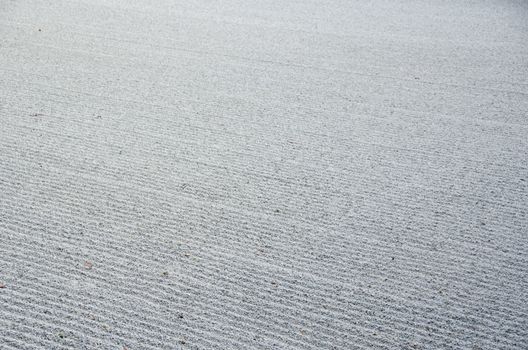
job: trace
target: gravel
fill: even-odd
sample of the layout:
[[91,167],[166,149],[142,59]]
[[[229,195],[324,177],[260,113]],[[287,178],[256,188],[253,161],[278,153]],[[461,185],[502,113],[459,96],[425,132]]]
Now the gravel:
[[526,349],[528,341],[528,7],[525,1],[384,1],[86,0],[0,1],[0,349]]

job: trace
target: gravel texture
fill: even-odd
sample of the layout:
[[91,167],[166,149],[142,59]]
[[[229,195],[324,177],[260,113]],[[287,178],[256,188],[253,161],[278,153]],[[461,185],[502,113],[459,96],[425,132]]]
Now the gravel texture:
[[0,349],[527,349],[528,341],[528,7],[527,1],[287,0],[185,0],[0,0]]

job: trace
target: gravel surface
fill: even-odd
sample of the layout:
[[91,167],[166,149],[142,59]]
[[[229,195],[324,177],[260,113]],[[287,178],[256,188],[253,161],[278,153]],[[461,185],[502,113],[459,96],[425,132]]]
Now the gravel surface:
[[525,349],[528,343],[528,7],[527,1],[287,0],[185,0],[0,0],[0,349]]

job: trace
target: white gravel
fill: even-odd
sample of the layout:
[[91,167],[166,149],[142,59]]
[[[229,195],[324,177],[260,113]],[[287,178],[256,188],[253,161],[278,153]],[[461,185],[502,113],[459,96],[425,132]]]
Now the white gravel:
[[528,7],[527,1],[287,0],[185,0],[0,0],[0,349],[527,349],[528,337]]

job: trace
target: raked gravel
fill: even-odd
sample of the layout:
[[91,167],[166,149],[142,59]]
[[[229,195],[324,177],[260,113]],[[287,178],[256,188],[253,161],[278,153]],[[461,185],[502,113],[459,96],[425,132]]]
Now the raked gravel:
[[0,0],[0,349],[528,349],[528,2],[519,0],[445,1],[378,0],[368,1],[330,0],[185,0]]

